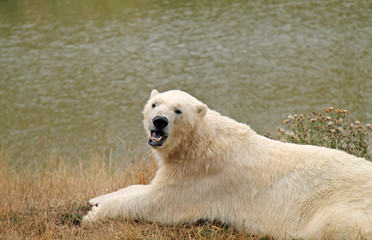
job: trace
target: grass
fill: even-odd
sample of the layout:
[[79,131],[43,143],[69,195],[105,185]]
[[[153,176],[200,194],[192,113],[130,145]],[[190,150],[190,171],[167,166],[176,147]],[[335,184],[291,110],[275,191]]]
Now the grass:
[[[87,203],[90,198],[117,190],[132,184],[149,184],[156,171],[156,162],[149,156],[138,150],[132,151],[125,146],[127,154],[123,159],[112,159],[111,153],[94,152],[89,159],[81,160],[70,159],[53,152],[49,158],[38,160],[44,164],[23,168],[11,165],[12,157],[7,148],[3,146],[0,151],[0,239],[272,239],[266,236],[253,236],[213,222],[202,222],[177,226],[163,226],[157,223],[140,222],[118,218],[112,219],[106,219],[90,225],[81,225],[82,216],[89,210]],[[371,129],[370,125],[363,126],[358,122],[351,123],[347,121],[348,112],[344,110],[336,110],[328,108],[325,112],[326,117],[319,113],[291,115],[282,122],[275,137],[270,134],[268,136],[283,141],[326,146],[345,150],[355,155],[371,159],[367,143]]]

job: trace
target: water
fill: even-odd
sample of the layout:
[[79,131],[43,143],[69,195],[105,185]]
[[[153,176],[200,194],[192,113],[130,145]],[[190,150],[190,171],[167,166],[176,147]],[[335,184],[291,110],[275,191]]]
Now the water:
[[185,90],[223,114],[250,125],[253,129],[262,134],[277,127],[281,119],[291,113],[321,111],[326,105],[348,109],[354,118],[366,123],[372,123],[372,1],[366,1],[204,1],[178,1],[76,0],[57,1],[47,0],[0,0],[0,142],[4,143],[14,156],[15,161],[34,161],[56,149],[76,158],[83,158],[94,149],[104,146],[118,155],[123,154],[121,143],[138,145],[145,149],[145,138],[142,126],[142,110],[152,88],[162,91],[173,89]]

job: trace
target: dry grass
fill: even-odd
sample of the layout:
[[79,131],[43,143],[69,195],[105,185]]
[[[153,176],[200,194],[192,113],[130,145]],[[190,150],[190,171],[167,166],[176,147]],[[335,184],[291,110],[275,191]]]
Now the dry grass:
[[130,156],[135,162],[112,161],[107,157],[103,157],[95,154],[87,161],[74,161],[55,155],[44,161],[43,168],[16,170],[9,164],[10,158],[3,146],[0,155],[0,239],[263,239],[239,232],[216,223],[207,222],[195,224],[187,224],[180,226],[163,226],[159,224],[133,221],[118,218],[114,219],[107,219],[91,225],[80,225],[81,218],[88,210],[87,199],[116,190],[132,184],[148,184],[156,172],[156,163],[151,159],[139,153],[135,156]]

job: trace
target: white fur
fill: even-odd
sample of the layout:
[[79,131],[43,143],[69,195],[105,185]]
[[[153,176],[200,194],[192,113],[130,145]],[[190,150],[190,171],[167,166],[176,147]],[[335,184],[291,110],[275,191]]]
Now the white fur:
[[[90,200],[93,209],[84,217],[84,221],[93,221],[98,218],[118,216],[159,222],[163,224],[180,224],[205,219],[218,220],[239,229],[254,233],[268,234],[279,239],[291,238],[318,239],[326,237],[341,239],[356,238],[360,232],[368,239],[372,237],[372,164],[365,160],[337,150],[320,147],[283,143],[266,138],[255,133],[249,126],[239,123],[212,110],[192,96],[180,91],[169,91],[161,94],[154,90],[144,109],[144,126],[149,135],[148,125],[152,118],[158,115],[166,116],[169,120],[169,136],[161,147],[153,148],[153,154],[158,158],[159,168],[150,185],[136,185]],[[178,115],[173,112],[175,108],[180,109],[183,113]],[[156,108],[152,108],[152,103],[156,103]]]

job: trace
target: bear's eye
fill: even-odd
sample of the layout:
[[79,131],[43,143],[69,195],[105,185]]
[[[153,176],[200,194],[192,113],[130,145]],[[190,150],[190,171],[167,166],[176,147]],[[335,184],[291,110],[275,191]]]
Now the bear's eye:
[[152,105],[152,108],[155,108],[156,106],[156,104],[154,102]]
[[183,112],[181,110],[177,109],[175,111],[176,114],[181,114]]

